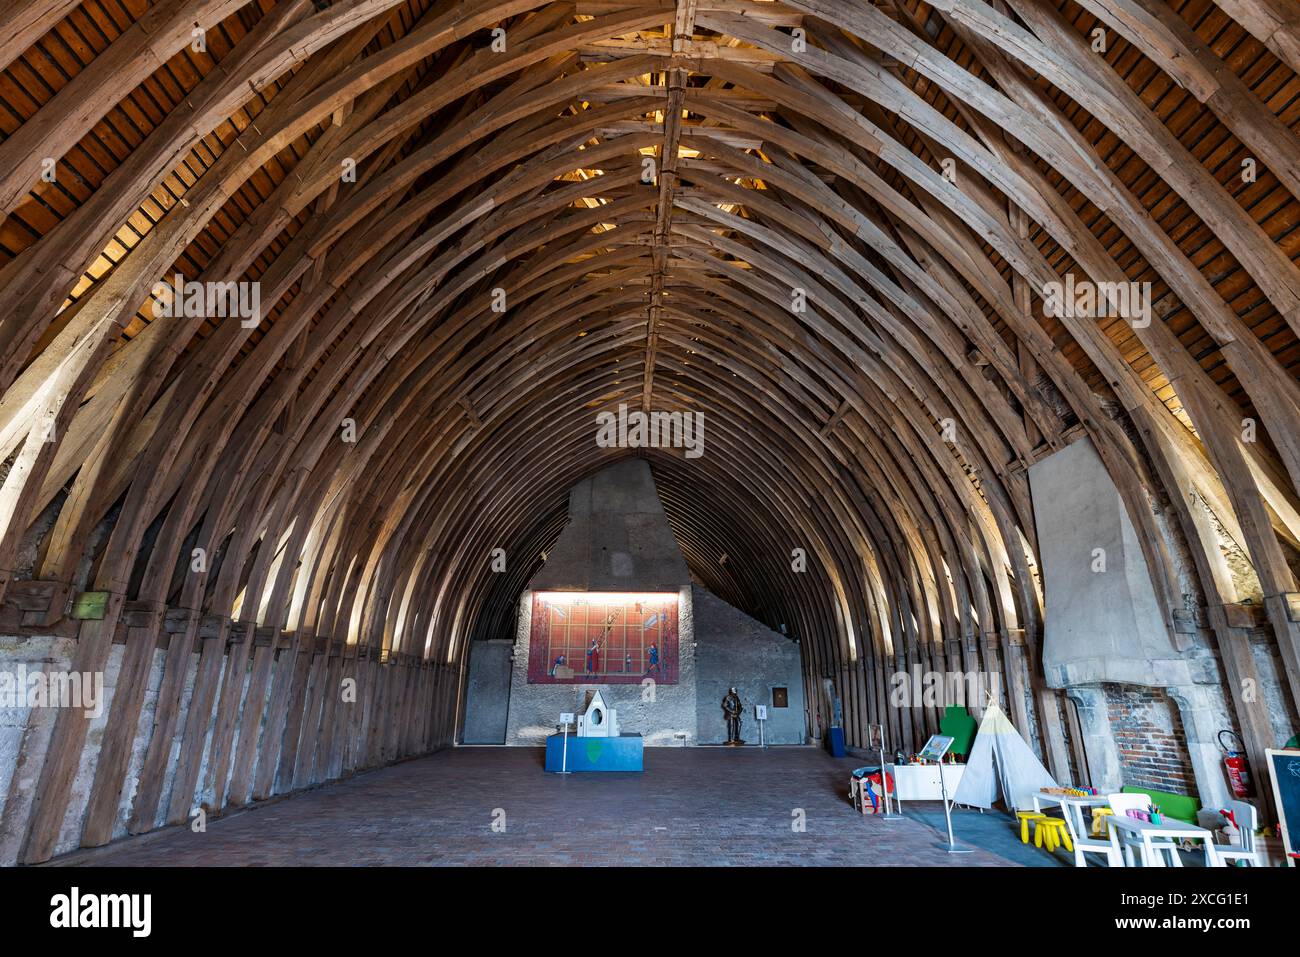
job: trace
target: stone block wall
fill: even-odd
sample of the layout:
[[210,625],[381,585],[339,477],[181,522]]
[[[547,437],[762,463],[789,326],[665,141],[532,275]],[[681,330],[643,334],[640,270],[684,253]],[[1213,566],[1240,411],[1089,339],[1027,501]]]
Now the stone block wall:
[[[726,726],[720,704],[729,687],[735,686],[745,708],[740,736],[748,743],[757,744],[760,738],[754,708],[758,703],[769,706],[764,738],[768,744],[805,744],[807,726],[799,645],[741,612],[704,589],[693,588],[697,650],[696,673],[697,722],[700,744],[723,743],[726,739]],[[772,688],[786,687],[788,707],[773,708]]]

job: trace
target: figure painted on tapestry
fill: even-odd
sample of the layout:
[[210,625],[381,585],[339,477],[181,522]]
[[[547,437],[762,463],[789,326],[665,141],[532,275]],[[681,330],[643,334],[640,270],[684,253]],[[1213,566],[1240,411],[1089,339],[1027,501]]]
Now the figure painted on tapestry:
[[598,640],[593,638],[589,647],[586,653],[586,673],[593,675],[599,673],[600,667],[600,650]]
[[659,662],[659,650],[656,644],[652,642],[647,650],[647,666],[644,674],[647,676],[653,673],[658,676],[660,671]]

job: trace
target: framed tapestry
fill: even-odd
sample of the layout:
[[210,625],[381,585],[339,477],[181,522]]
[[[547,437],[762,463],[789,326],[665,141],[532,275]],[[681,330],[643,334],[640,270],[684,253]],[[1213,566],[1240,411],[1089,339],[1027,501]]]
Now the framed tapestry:
[[665,685],[678,683],[678,593],[624,594],[590,592],[538,592],[533,595],[530,632],[528,680],[529,684],[639,683],[647,677]]

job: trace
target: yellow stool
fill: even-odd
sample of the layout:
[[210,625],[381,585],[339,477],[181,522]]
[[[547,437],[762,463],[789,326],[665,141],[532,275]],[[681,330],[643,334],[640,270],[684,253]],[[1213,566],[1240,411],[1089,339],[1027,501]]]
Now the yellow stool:
[[1054,852],[1057,847],[1063,844],[1068,851],[1073,852],[1073,847],[1066,826],[1066,822],[1062,819],[1043,815],[1036,821],[1034,842],[1036,847],[1044,847],[1050,852]]
[[1020,820],[1020,830],[1022,843],[1028,844],[1029,838],[1029,825],[1031,821],[1035,821],[1047,817],[1040,812],[1030,811],[1021,811],[1016,815]]
[[1092,836],[1097,837],[1105,836],[1104,832],[1105,828],[1104,819],[1107,816],[1112,816],[1114,812],[1110,807],[1094,807],[1092,810],[1092,819],[1091,832]]

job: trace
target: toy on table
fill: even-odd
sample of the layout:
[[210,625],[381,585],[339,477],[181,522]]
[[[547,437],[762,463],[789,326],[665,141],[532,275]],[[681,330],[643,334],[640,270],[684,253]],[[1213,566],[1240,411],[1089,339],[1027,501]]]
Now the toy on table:
[[1224,818],[1224,825],[1219,829],[1224,839],[1222,843],[1229,846],[1240,846],[1242,842],[1242,833],[1233,811],[1228,809],[1219,809],[1218,813]]
[[1055,795],[1077,797],[1088,797],[1097,795],[1095,789],[1066,786],[1048,787],[1042,789],[1042,793]]

